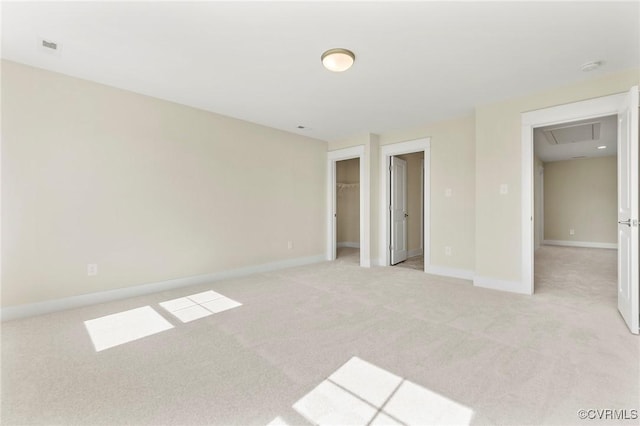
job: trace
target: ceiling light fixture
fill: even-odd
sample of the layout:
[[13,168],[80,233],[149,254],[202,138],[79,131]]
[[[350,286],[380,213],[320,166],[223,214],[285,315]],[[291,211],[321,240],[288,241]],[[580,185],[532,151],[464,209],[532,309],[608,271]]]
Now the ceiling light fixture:
[[597,149],[600,150],[605,149],[608,147],[603,145],[602,146],[598,146]]
[[603,62],[601,61],[591,61],[593,62],[589,62],[582,65],[580,69],[584,72],[586,72],[594,70],[598,68],[602,65]]
[[341,48],[336,48],[325,51],[322,55],[321,60],[324,66],[329,70],[335,72],[341,72],[345,71],[351,67],[355,61],[355,57],[354,53],[349,50]]

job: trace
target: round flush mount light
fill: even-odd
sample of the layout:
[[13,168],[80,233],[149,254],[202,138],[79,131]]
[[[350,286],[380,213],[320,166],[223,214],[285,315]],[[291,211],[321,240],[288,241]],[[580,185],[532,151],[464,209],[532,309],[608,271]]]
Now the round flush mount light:
[[588,62],[582,65],[580,68],[583,72],[586,72],[594,70],[598,68],[602,65],[603,61],[591,61],[593,62]]
[[354,53],[349,50],[342,48],[336,48],[325,51],[322,55],[321,60],[324,66],[329,70],[335,72],[341,72],[345,71],[351,67],[355,61],[355,57]]

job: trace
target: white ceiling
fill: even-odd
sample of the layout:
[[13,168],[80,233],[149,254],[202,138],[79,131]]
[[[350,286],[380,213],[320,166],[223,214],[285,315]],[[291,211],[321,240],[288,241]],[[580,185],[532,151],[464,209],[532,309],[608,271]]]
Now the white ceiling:
[[[640,65],[640,2],[629,2],[507,2],[250,2],[90,2],[2,3],[2,57],[11,60],[317,138],[331,140],[365,132],[378,133],[422,125],[426,123],[471,113],[476,105],[525,94]],[[324,49],[346,47],[357,55],[353,68],[344,73],[331,73],[321,66],[320,57]],[[63,45],[59,55],[46,54],[38,46],[40,36]],[[604,60],[603,68],[586,73],[579,70],[583,62]]]
[[[568,160],[585,157],[600,157],[617,155],[617,115],[609,116],[549,126],[534,129],[534,151],[537,157],[544,162],[548,162]],[[556,129],[562,127],[566,132],[565,136],[572,142],[569,143],[551,143],[545,134],[545,130]],[[584,136],[580,130],[582,128],[581,124],[588,125],[594,123],[599,123],[599,136],[590,140],[584,140]],[[598,146],[607,146],[603,149],[598,149]]]

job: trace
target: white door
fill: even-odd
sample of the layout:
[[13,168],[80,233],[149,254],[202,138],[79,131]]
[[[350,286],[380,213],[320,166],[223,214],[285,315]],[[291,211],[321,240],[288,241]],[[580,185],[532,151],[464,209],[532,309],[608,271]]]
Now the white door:
[[407,259],[407,184],[407,166],[405,161],[396,157],[391,157],[391,164],[390,168],[391,178],[391,204],[390,208],[391,214],[391,244],[390,248],[391,256],[391,265],[394,265]]
[[640,316],[639,305],[640,301],[639,288],[639,261],[638,194],[639,188],[638,177],[639,154],[638,147],[638,118],[639,112],[638,87],[634,86],[625,98],[624,104],[620,106],[618,114],[619,125],[618,130],[618,293],[618,308],[629,328],[632,333],[638,334]]

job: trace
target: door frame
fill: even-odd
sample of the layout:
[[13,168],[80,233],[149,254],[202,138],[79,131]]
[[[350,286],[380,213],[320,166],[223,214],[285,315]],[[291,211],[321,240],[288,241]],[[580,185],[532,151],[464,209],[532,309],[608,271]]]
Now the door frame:
[[[534,179],[538,180],[539,190],[539,198],[537,201],[534,197],[534,209],[535,213],[534,218],[534,232],[536,219],[538,222],[538,244],[534,246],[534,250],[536,250],[542,246],[544,241],[544,166],[540,166],[538,169],[534,168]],[[534,236],[534,243],[535,241],[535,234]],[[535,198],[535,192],[534,195]]]
[[424,256],[424,236],[425,222],[424,224],[425,216],[425,200],[424,192],[425,184],[424,186],[425,177],[424,179],[425,173],[425,158],[423,157],[421,164],[421,176],[420,195],[421,193],[420,202],[421,211],[420,232],[420,251],[421,249]]
[[337,239],[337,219],[336,162],[339,161],[359,158],[359,204],[360,208],[359,212],[360,246],[360,267],[370,267],[370,252],[369,243],[370,237],[366,219],[366,201],[369,196],[370,190],[369,180],[364,166],[365,146],[360,145],[353,147],[331,151],[327,152],[327,250],[326,254],[327,260],[332,261],[336,259]]
[[424,138],[381,146],[380,165],[380,208],[379,255],[381,266],[390,266],[390,254],[389,250],[390,238],[390,214],[389,210],[390,196],[390,185],[389,164],[391,156],[420,152],[424,152],[424,170],[422,187],[423,189],[422,204],[424,223],[422,233],[424,261],[424,271],[426,272],[430,264],[430,235],[429,235],[430,223],[430,137]]
[[533,132],[534,128],[574,121],[618,114],[619,107],[627,92],[531,111],[521,113],[522,157],[521,192],[522,196],[521,205],[522,240],[521,253],[521,287],[519,292],[527,294],[534,294],[534,221],[535,216],[534,207],[534,190],[533,185],[534,179],[533,154]]

